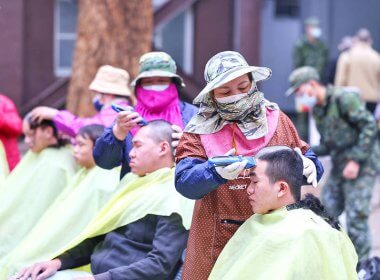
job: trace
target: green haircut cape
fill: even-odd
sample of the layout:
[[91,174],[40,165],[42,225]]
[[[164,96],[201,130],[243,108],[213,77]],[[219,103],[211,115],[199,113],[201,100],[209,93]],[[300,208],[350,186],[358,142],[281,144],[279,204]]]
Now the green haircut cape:
[[[118,228],[134,222],[144,217],[149,214],[167,216],[177,212],[182,218],[183,226],[188,230],[190,227],[194,205],[194,201],[185,198],[176,191],[174,184],[174,168],[163,168],[144,176],[140,177],[132,173],[125,175],[117,187],[120,191],[110,199],[86,227],[76,236],[69,241],[65,240],[65,244],[59,248],[41,256],[46,260],[55,258],[63,253],[79,244],[86,239],[108,233]],[[22,267],[17,267],[7,272],[8,277],[17,271],[16,270]]]
[[8,164],[4,147],[1,141],[0,142],[0,190],[3,183],[9,172],[9,168]]
[[41,218],[28,235],[5,257],[7,265],[0,263],[0,270],[10,270],[31,265],[36,262],[46,260],[72,240],[77,237],[108,201],[120,191],[117,187],[119,183],[120,168],[115,168],[111,170],[106,170],[96,166],[90,169],[81,168],[69,183],[65,190],[55,201]]
[[353,244],[344,232],[339,231],[333,228],[319,216],[310,210],[301,209],[289,210],[282,208],[268,214],[261,215],[255,214],[243,224],[225,246],[210,275],[209,280],[234,279],[244,280],[248,279],[263,280],[274,279],[278,280],[303,279],[313,280],[358,279],[356,271],[357,257]]
[[5,255],[19,243],[32,228],[54,201],[59,194],[64,190],[68,182],[75,173],[76,166],[73,158],[71,149],[67,147],[59,148],[47,148],[39,153],[34,153],[29,151],[12,172],[8,176],[0,188],[0,263]]

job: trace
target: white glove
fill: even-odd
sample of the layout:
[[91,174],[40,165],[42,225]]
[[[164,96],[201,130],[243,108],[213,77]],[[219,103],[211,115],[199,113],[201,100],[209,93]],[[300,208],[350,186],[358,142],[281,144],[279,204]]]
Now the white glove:
[[315,189],[317,186],[317,173],[315,165],[313,161],[303,155],[300,149],[298,147],[294,149],[301,157],[303,161],[303,175],[307,178],[307,182],[313,186]]
[[[247,163],[247,160],[243,160],[242,162],[236,162],[224,167],[215,167],[216,172],[223,178],[228,180],[232,180],[237,179],[237,178],[242,170],[244,170]],[[229,151],[224,155],[226,156],[234,154],[235,150],[236,149],[233,149]]]

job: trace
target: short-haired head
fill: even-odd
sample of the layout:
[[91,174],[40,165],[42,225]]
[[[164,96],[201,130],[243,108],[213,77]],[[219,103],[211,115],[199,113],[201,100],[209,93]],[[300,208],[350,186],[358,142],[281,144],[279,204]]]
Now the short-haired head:
[[293,197],[295,201],[300,200],[301,196],[301,188],[303,180],[303,162],[301,156],[297,152],[290,148],[283,146],[278,146],[274,147],[270,147],[262,149],[255,158],[259,160],[267,162],[266,174],[273,185],[276,182],[281,180],[286,182],[289,186]]
[[94,144],[98,138],[103,134],[105,126],[98,124],[90,124],[92,125],[87,125],[80,128],[77,134],[78,137],[78,135],[84,137],[82,138],[90,139]]
[[165,167],[172,167],[174,164],[173,150],[171,142],[172,142],[172,135],[173,131],[170,123],[163,120],[156,120],[148,122],[148,124],[139,129],[132,139],[132,143],[133,147],[129,154],[131,171],[139,176],[143,176]]
[[[143,126],[150,129],[149,130],[149,134],[152,139],[157,143],[159,143],[165,141],[171,144],[172,140],[172,135],[173,131],[172,126],[169,122],[160,119],[158,120],[149,121],[147,125]],[[173,147],[170,144],[171,151],[173,155]]]
[[356,34],[356,36],[357,40],[362,42],[371,43],[372,41],[372,39],[371,34],[369,30],[365,28],[360,28]]

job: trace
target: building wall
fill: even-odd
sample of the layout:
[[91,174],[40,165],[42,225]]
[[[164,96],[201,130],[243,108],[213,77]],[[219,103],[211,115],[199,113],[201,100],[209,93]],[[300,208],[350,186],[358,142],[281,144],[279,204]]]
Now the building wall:
[[23,83],[23,47],[24,17],[23,19],[24,4],[24,0],[14,0],[10,1],[1,1],[0,18],[0,40],[1,44],[0,51],[0,91],[11,98],[15,103],[17,107],[22,103]]
[[25,78],[24,83],[24,103],[32,98],[45,89],[56,80],[54,73],[53,63],[54,51],[54,1],[48,0],[35,0],[31,1],[25,1],[25,8],[27,12],[25,14],[24,41],[24,74]]
[[263,0],[263,3],[261,13],[261,39],[260,56],[261,58],[260,65],[268,67],[272,69],[272,77],[268,80],[261,83],[259,87],[264,93],[266,98],[271,101],[279,104],[282,110],[287,111],[294,111],[294,101],[293,97],[285,97],[284,94],[288,86],[288,76],[292,69],[293,65],[292,53],[294,45],[302,32],[300,22],[298,18],[294,18],[282,17],[276,18],[275,13],[275,2],[272,0]]
[[194,20],[195,24],[194,33],[194,78],[203,85],[205,84],[204,79],[204,68],[207,62],[212,56],[221,51],[233,49],[233,19],[234,13],[233,4],[233,0],[208,0],[206,1],[197,1],[194,7]]

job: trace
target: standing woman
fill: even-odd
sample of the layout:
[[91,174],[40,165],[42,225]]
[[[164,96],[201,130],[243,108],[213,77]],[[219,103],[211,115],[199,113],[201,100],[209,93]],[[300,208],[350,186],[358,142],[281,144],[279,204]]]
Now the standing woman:
[[176,64],[169,54],[162,52],[150,52],[141,56],[139,74],[131,84],[134,88],[134,92],[136,96],[137,103],[134,111],[125,111],[118,113],[116,120],[113,126],[106,129],[102,137],[97,140],[94,150],[94,156],[96,164],[102,168],[109,169],[122,165],[121,176],[122,177],[129,172],[129,152],[132,147],[132,136],[131,132],[135,132],[136,126],[143,118],[148,121],[162,119],[172,124],[176,133],[173,133],[173,146],[178,145],[178,140],[182,134],[182,130],[197,111],[197,107],[180,100],[180,92],[185,85],[182,78],[176,74]]
[[266,100],[263,93],[258,90],[256,83],[268,79],[271,75],[271,70],[267,68],[250,66],[238,52],[226,51],[217,54],[208,61],[205,68],[205,78],[207,85],[195,99],[193,103],[201,105],[198,114],[194,116],[186,127],[177,149],[176,162],[176,188],[185,197],[197,200],[194,212],[187,249],[183,279],[207,279],[215,262],[224,246],[244,221],[250,217],[253,213],[246,195],[246,189],[249,184],[249,179],[238,176],[245,168],[245,162],[232,164],[226,167],[212,167],[206,159],[217,156],[234,153],[240,155],[253,156],[261,149],[267,146],[284,145],[292,148],[299,147],[303,153],[304,173],[308,182],[316,185],[323,172],[322,166],[307,144],[300,139],[294,126],[288,117],[279,109],[277,105]]

